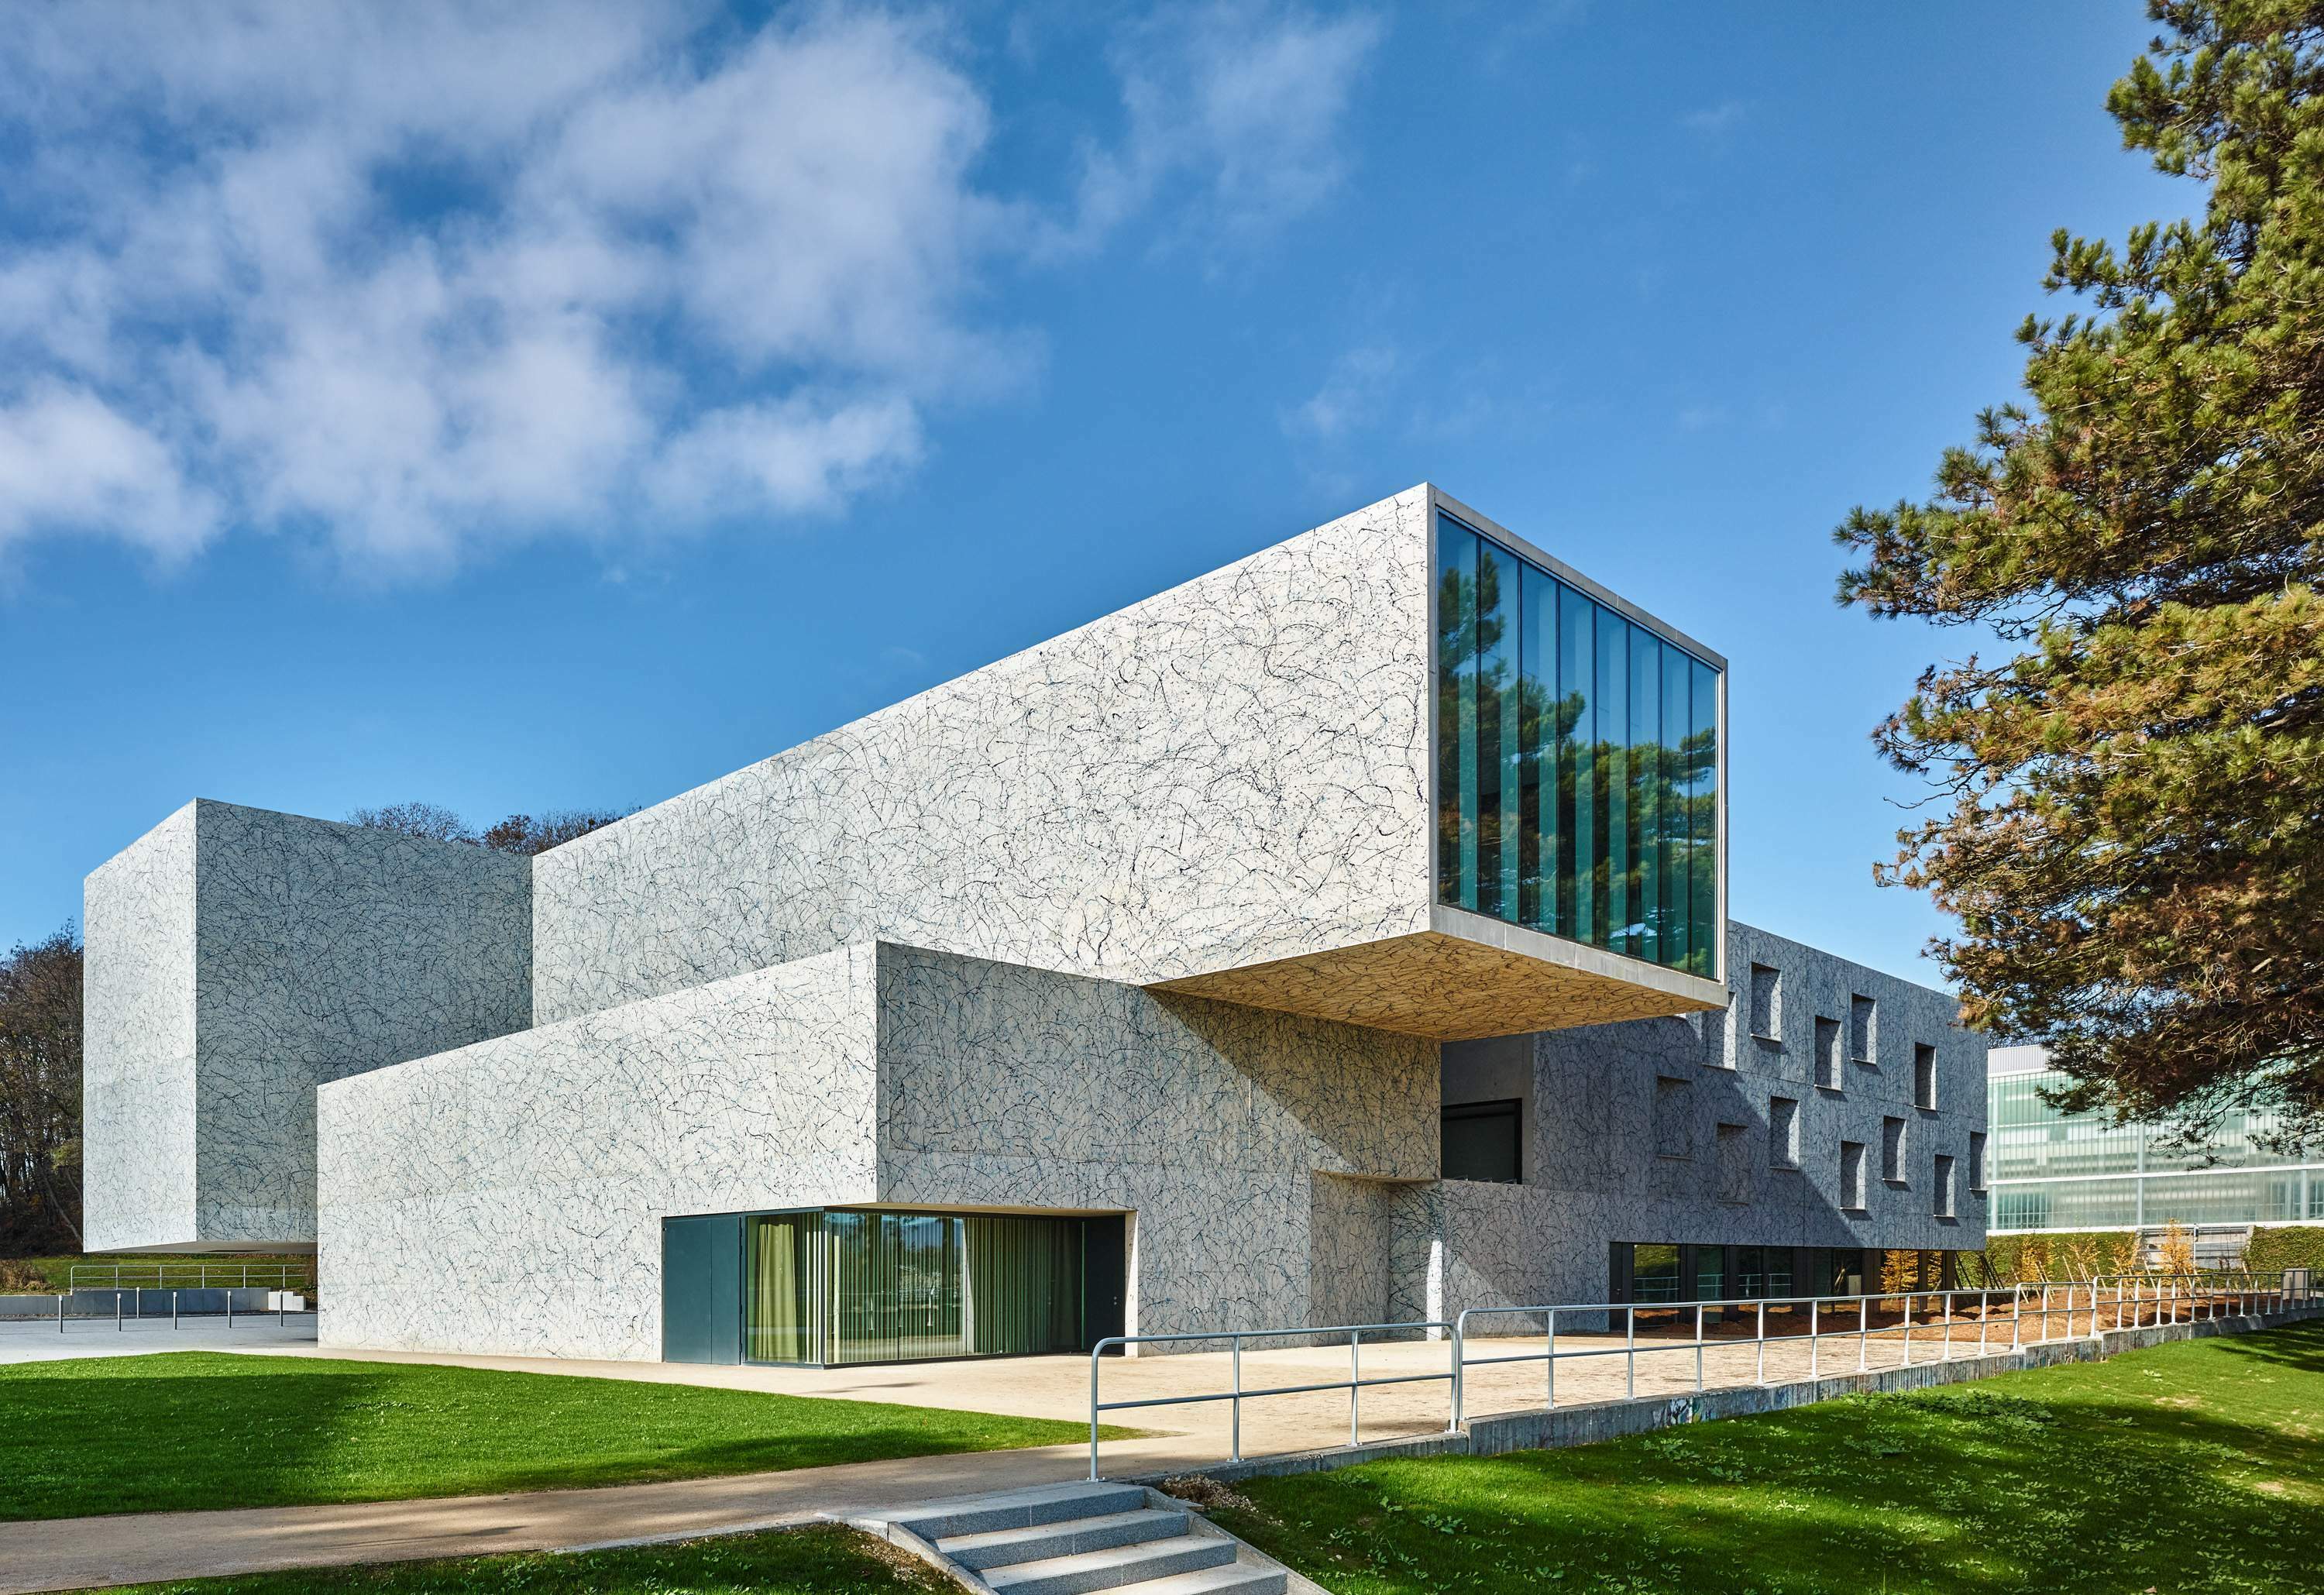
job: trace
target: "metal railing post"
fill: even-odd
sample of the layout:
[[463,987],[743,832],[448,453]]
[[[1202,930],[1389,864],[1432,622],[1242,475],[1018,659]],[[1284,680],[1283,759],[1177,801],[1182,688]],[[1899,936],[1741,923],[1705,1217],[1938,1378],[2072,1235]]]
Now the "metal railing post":
[[57,1317],[58,1328],[60,1335],[64,1332],[65,1323],[65,1308],[67,1293],[58,1293]]
[[1811,1381],[1814,1380],[1820,1377],[1820,1298],[1811,1298]]
[[1351,1393],[1350,1448],[1360,1448],[1360,1329],[1351,1328]]
[[230,1330],[234,1324],[234,1311],[233,1290],[230,1286],[224,1289],[226,1306],[226,1325]]
[[1448,1434],[1459,1433],[1462,1422],[1463,1381],[1466,1311],[1455,1316],[1451,1332],[1452,1365],[1451,1385]]
[[1626,1338],[1626,1397],[1635,1397],[1636,1321],[1636,1305],[1628,1306]]
[[117,1287],[114,1293],[115,1296],[116,1320],[116,1329],[118,1332],[122,1328],[122,1303]]
[[1757,1353],[1755,1382],[1763,1387],[1766,1383],[1765,1360],[1766,1338],[1766,1302],[1763,1299],[1757,1304],[1756,1341]]
[[1952,1360],[1951,1346],[1953,1339],[1951,1332],[1953,1323],[1952,1296],[1950,1292],[1942,1296],[1943,1309],[1943,1350],[1941,1360]]
[[1903,1366],[1907,1368],[1911,1366],[1913,1295],[1908,1289],[1903,1298]]
[[1859,1294],[1857,1299],[1858,1307],[1859,1325],[1859,1351],[1858,1372],[1867,1371],[1868,1365],[1869,1305],[1871,1299],[1868,1295]]
[[1546,1410],[1554,1410],[1555,1402],[1555,1365],[1556,1361],[1555,1324],[1556,1309],[1553,1307],[1548,1311],[1545,1332],[1546,1341],[1547,1392],[1548,1403]]
[[180,1291],[174,1288],[171,1290],[172,1306],[172,1327],[174,1332],[180,1328]]
[[1987,1354],[1989,1323],[1989,1288],[1980,1291],[1978,1352],[1980,1359]]
[[1231,1341],[1231,1461],[1240,1461],[1240,1416],[1241,1388],[1240,1369],[1241,1335],[1236,1334]]
[[1090,1381],[1091,1411],[1090,1417],[1090,1454],[1089,1480],[1095,1483],[1099,1479],[1099,1404],[1100,1357],[1105,1341],[1102,1340],[1092,1351]]
[[2022,1314],[2023,1284],[2018,1284],[2012,1286],[2012,1313],[2013,1327],[2012,1351],[2022,1350]]
[[1695,1346],[1694,1344],[1697,1386],[1697,1390],[1700,1394],[1704,1388],[1704,1307],[1698,1302],[1696,1309]]

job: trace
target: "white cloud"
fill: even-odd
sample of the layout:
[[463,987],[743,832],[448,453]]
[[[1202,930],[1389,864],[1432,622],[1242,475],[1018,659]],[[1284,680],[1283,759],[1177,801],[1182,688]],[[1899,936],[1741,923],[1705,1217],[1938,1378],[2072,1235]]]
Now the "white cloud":
[[326,538],[359,568],[441,568],[470,551],[552,531],[613,539],[705,519],[818,512],[921,456],[923,411],[1021,363],[1019,340],[980,327],[964,305],[1008,208],[971,180],[990,123],[985,105],[930,32],[887,14],[816,10],[719,49],[697,15],[612,4],[475,7],[445,1],[393,7],[88,5],[23,13],[0,49],[0,133],[31,152],[0,183],[9,236],[0,237],[0,543],[47,531],[106,535],[184,555],[236,520]]
[[1265,0],[1211,0],[1206,4],[1167,6],[1124,32],[1113,54],[1122,82],[1128,131],[1119,148],[1088,152],[1074,228],[1059,244],[1087,247],[1175,182],[1192,187],[1190,228],[1211,236],[1246,236],[1275,227],[1311,209],[1342,182],[1348,171],[1345,124],[1354,90],[1386,31],[1380,17],[1367,12],[1331,17]]
[[1741,123],[1748,115],[1748,107],[1743,101],[1730,98],[1688,113],[1681,118],[1681,124],[1691,131],[1714,136],[1729,132]]
[[471,555],[549,535],[614,545],[700,526],[827,512],[925,458],[932,415],[1022,382],[1038,363],[1038,337],[996,320],[982,300],[1000,262],[1093,244],[1138,208],[1168,202],[1210,233],[1252,235],[1315,205],[1345,178],[1348,105],[1382,24],[1247,0],[1167,8],[1115,36],[1126,129],[1115,151],[1086,161],[1068,222],[991,190],[980,175],[993,115],[943,26],[883,11],[804,4],[747,32],[708,0],[411,0],[389,7],[256,0],[229,7],[93,0],[16,12],[1,41],[0,307],[0,554],[32,536],[106,536],[180,558],[239,526],[324,543],[352,569],[385,576],[447,570]]

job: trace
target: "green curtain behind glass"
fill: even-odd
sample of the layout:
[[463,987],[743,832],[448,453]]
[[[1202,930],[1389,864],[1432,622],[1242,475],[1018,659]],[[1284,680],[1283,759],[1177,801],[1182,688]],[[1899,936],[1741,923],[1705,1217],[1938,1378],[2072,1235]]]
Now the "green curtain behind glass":
[[755,1216],[746,1227],[745,1357],[753,1361],[808,1362],[820,1360],[815,1340],[818,1226],[816,1213]]

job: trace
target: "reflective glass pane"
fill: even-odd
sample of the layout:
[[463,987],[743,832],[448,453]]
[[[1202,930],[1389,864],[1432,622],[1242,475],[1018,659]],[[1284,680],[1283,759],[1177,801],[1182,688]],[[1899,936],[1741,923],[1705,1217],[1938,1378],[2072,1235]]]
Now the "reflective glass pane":
[[1561,928],[1556,914],[1557,802],[1558,751],[1563,734],[1557,696],[1559,583],[1529,564],[1522,572],[1518,758],[1522,770],[1519,805],[1521,817],[1519,923],[1555,935]]
[[1659,640],[1642,627],[1629,628],[1628,763],[1633,862],[1628,875],[1635,926],[1631,952],[1648,962],[1663,962],[1657,930],[1661,900],[1661,790],[1665,777],[1660,733],[1662,648]]
[[1683,1284],[1680,1268],[1680,1250],[1676,1245],[1642,1244],[1633,1247],[1631,1301],[1642,1303],[1681,1301]]
[[1632,952],[1635,934],[1628,878],[1635,862],[1629,825],[1626,742],[1628,716],[1628,624],[1619,617],[1600,608],[1597,616],[1597,655],[1594,682],[1598,740],[1596,756],[1600,779],[1593,797],[1600,808],[1598,847],[1593,859],[1593,885],[1598,903],[1597,920],[1603,928],[1603,945],[1625,953]]
[[816,1341],[816,1305],[820,1294],[817,1278],[820,1231],[816,1213],[763,1215],[748,1220],[745,1231],[744,1358],[752,1361],[811,1363],[821,1360]]
[[1513,920],[1517,909],[1517,812],[1518,808],[1517,616],[1520,595],[1517,560],[1497,545],[1480,540],[1477,558],[1475,613],[1477,652],[1475,677],[1477,742],[1475,760],[1477,887],[1474,907],[1482,913]]
[[1715,977],[1719,970],[1717,891],[1719,805],[1717,787],[1719,674],[1697,660],[1692,666],[1691,705],[1692,726],[1686,747],[1690,814],[1692,911],[1689,917],[1688,967],[1692,973]]
[[1476,752],[1475,698],[1475,596],[1478,536],[1449,520],[1440,520],[1437,530],[1437,576],[1438,871],[1440,900],[1463,907],[1475,907],[1475,832],[1477,797],[1473,784]]
[[1560,760],[1559,810],[1558,914],[1567,936],[1593,945],[1601,944],[1603,920],[1597,914],[1597,897],[1591,883],[1600,833],[1595,702],[1593,693],[1596,606],[1576,590],[1560,587],[1560,722],[1565,728]]
[[1692,728],[1691,705],[1692,660],[1673,644],[1661,644],[1661,693],[1657,836],[1661,862],[1657,926],[1658,962],[1673,966],[1686,967],[1691,942],[1691,832],[1692,778],[1685,762],[1685,745]]

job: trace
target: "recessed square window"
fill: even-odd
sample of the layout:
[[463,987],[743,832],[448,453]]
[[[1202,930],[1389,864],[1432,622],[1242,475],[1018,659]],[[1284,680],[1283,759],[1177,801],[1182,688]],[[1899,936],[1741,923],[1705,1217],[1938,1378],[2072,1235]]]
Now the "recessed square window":
[[1937,1107],[1937,1051],[1933,1045],[1921,1043],[1914,1046],[1914,1102],[1919,1109],[1934,1111]]
[[1687,1158],[1692,1156],[1693,1102],[1692,1082],[1683,1078],[1657,1077],[1654,1101],[1654,1139],[1657,1157]]
[[1778,1096],[1769,1099],[1769,1159],[1771,1166],[1786,1169],[1799,1168],[1799,1102],[1794,1099]]
[[1948,1219],[1955,1216],[1953,1188],[1955,1159],[1948,1155],[1939,1154],[1933,1158],[1932,1212],[1935,1217]]
[[1444,1105],[1441,1111],[1441,1166],[1443,1179],[1520,1184],[1522,1176],[1521,1100],[1503,1100]]
[[1882,1156],[1882,1178],[1886,1183],[1901,1184],[1905,1180],[1904,1171],[1905,1120],[1896,1117],[1887,1117],[1883,1119]]
[[1973,1193],[1986,1190],[1986,1134],[1982,1132],[1971,1132],[1969,1139],[1969,1187]]
[[1865,1162],[1866,1146],[1860,1142],[1843,1140],[1840,1146],[1840,1199],[1843,1209],[1854,1212],[1865,1212],[1867,1205]]
[[1850,1060],[1859,1064],[1871,1065],[1877,1060],[1876,1041],[1877,1005],[1872,998],[1854,994],[1850,999],[1849,1045]]
[[1821,1088],[1837,1092],[1843,1088],[1840,1052],[1841,1027],[1838,1020],[1819,1016],[1814,1022],[1814,1053],[1815,1083]]
[[1756,963],[1750,964],[1748,993],[1750,1033],[1757,1038],[1768,1041],[1780,1040],[1781,1008],[1780,973],[1775,967]]

